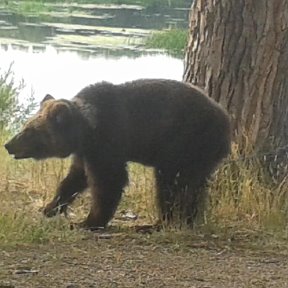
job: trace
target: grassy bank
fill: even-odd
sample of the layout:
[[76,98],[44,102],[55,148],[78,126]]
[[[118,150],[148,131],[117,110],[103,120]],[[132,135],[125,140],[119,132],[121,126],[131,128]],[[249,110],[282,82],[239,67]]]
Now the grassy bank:
[[171,29],[171,30],[155,32],[151,36],[146,39],[145,46],[148,48],[162,49],[175,56],[181,57],[183,58],[185,48],[187,44],[188,31],[184,29]]
[[[63,215],[50,219],[45,218],[42,214],[43,207],[52,199],[57,186],[67,173],[70,162],[69,158],[65,161],[57,160],[36,161],[30,160],[16,161],[11,157],[7,153],[3,147],[9,136],[7,133],[2,132],[0,139],[0,201],[1,205],[0,214],[0,244],[35,243],[44,243],[58,240],[65,241],[69,241],[77,239],[78,232],[74,230],[70,231],[70,223],[75,223],[84,220],[89,211],[90,205],[90,197],[89,193],[82,194],[69,209],[69,215],[67,219]],[[156,219],[156,210],[153,197],[154,183],[152,176],[152,170],[138,165],[130,165],[129,169],[130,177],[130,185],[127,189],[112,225],[122,225],[126,226],[132,224],[153,223]],[[132,212],[139,218],[132,222],[126,221],[125,214]]]
[[[67,172],[69,161],[51,160],[38,162],[31,160],[16,161],[7,155],[3,148],[3,144],[7,138],[3,133],[0,142],[0,200],[1,204],[0,219],[0,243],[42,243],[54,241],[73,241],[82,234],[70,229],[70,222],[74,223],[84,219],[88,212],[90,203],[88,193],[80,197],[69,211],[69,217],[59,216],[52,219],[45,219],[41,212],[42,208],[53,196],[56,187]],[[218,170],[210,186],[210,199],[206,214],[205,224],[198,228],[198,232],[210,235],[216,235],[229,238],[241,231],[255,235],[265,233],[287,239],[287,210],[288,206],[287,183],[272,187],[266,184],[261,168],[257,162],[250,164],[248,168],[245,162],[238,160],[237,150],[234,146],[234,151],[231,159]],[[132,164],[129,169],[130,175],[130,185],[127,189],[120,206],[112,223],[114,227],[124,228],[133,225],[151,224],[157,219],[154,198],[155,186],[151,169],[138,165]],[[130,211],[139,218],[135,221],[123,221],[123,214]]]
[[[48,219],[43,216],[41,211],[46,203],[52,199],[57,186],[66,174],[70,163],[69,159],[64,161],[55,159],[44,161],[25,160],[17,161],[8,155],[3,146],[12,133],[2,128],[0,132],[0,201],[1,205],[0,214],[0,244],[35,243],[43,243],[57,241],[73,241],[82,237],[83,233],[70,229],[70,223],[83,220],[89,211],[90,201],[88,192],[81,196],[69,210],[68,218],[58,216],[52,219]],[[272,239],[276,236],[287,240],[288,236],[287,222],[288,218],[288,183],[284,180],[278,184],[271,183],[260,163],[256,158],[249,157],[249,149],[247,149],[247,159],[240,155],[236,144],[234,144],[230,158],[226,160],[215,174],[209,188],[209,201],[203,225],[197,227],[196,233],[218,237],[235,238],[240,232],[255,237],[265,234],[267,239]],[[127,188],[112,224],[116,229],[123,229],[130,226],[154,223],[157,218],[154,198],[155,194],[155,186],[152,169],[130,163],[129,168],[130,184]],[[3,100],[8,94],[15,99],[10,103],[17,103],[17,90],[13,89],[14,82],[10,81],[8,87],[4,81],[0,81],[0,105],[7,102]],[[133,221],[127,217],[127,212],[131,212],[138,217]],[[6,127],[9,120],[4,118],[1,125]],[[7,107],[4,112],[14,111]]]

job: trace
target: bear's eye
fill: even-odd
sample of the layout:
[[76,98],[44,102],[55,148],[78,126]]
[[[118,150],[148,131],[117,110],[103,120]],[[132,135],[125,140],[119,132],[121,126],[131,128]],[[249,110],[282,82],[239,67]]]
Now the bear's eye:
[[51,120],[53,128],[59,131],[63,131],[67,129],[68,129],[68,127],[67,122],[66,124],[64,120],[63,122],[63,119],[57,117],[55,118],[54,118]]
[[64,106],[59,106],[57,110],[55,110],[53,114],[52,114],[50,118],[54,125],[56,125],[58,127],[62,127],[67,126],[68,123],[70,119],[70,114],[68,109]]
[[60,114],[57,114],[55,117],[55,121],[58,125],[62,125],[65,124],[65,119],[64,115]]

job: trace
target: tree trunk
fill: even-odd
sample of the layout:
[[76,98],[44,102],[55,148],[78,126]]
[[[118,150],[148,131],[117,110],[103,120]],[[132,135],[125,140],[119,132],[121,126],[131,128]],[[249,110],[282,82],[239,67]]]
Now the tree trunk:
[[222,104],[228,111],[231,117],[234,139],[242,146],[248,138],[250,144],[259,149],[267,149],[273,146],[282,146],[288,144],[288,0],[194,0],[190,17],[190,36],[185,58],[184,81],[190,82],[205,89],[211,97]]

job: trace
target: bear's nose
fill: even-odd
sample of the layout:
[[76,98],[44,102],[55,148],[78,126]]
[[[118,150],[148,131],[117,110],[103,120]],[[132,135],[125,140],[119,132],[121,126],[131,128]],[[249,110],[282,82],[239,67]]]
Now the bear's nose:
[[5,148],[9,154],[14,154],[15,150],[14,152],[13,142],[12,144],[10,140],[9,142],[8,142],[5,144],[4,145]]
[[9,151],[9,143],[5,143],[7,144],[4,144],[5,149],[8,151]]

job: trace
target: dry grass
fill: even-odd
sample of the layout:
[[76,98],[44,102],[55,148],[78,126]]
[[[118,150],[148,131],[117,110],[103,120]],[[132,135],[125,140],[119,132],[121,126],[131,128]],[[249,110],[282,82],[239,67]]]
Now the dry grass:
[[[2,147],[8,136],[3,131],[0,137],[0,200],[1,204],[0,217],[0,243],[38,242],[57,241],[55,240],[70,241],[80,236],[78,232],[69,230],[69,222],[76,222],[85,217],[89,208],[89,193],[80,197],[69,211],[69,220],[62,217],[57,217],[53,219],[47,219],[42,216],[41,209],[52,197],[57,186],[66,173],[69,166],[69,160],[61,161],[56,159],[38,162],[32,160],[14,161]],[[209,188],[210,192],[210,200],[206,211],[205,224],[198,228],[201,233],[212,235],[223,233],[229,237],[240,231],[248,231],[252,234],[266,232],[280,233],[283,237],[287,237],[287,214],[288,208],[287,183],[283,182],[279,186],[267,184],[265,173],[257,161],[239,160],[239,155],[236,144],[234,145],[231,157],[215,174]],[[112,225],[123,225],[123,221],[118,221],[128,210],[139,217],[133,224],[153,223],[156,219],[156,210],[154,196],[155,185],[151,169],[131,163],[129,167],[130,182]],[[128,221],[126,226],[132,223]]]
[[255,230],[265,230],[282,231],[287,229],[286,225],[288,212],[288,184],[285,178],[280,184],[273,184],[259,160],[255,157],[250,157],[251,153],[247,148],[247,157],[239,156],[238,146],[235,143],[232,148],[231,158],[218,170],[213,181],[210,186],[210,197],[211,201],[209,209],[210,211],[210,221],[228,226],[233,225]]
[[[5,151],[3,145],[9,137],[8,133],[1,132],[0,137],[0,200],[1,204],[0,215],[0,243],[39,242],[53,241],[59,239],[67,241],[70,238],[74,239],[80,235],[75,231],[71,231],[69,223],[83,220],[89,211],[90,205],[90,197],[89,193],[85,193],[78,198],[69,210],[69,218],[61,216],[52,219],[48,219],[42,216],[41,210],[53,197],[57,187],[68,171],[70,159],[64,161],[56,159],[41,161],[26,160],[16,161]],[[126,190],[120,206],[115,217],[114,224],[118,225],[119,219],[125,218],[126,214],[132,213],[137,216],[137,220],[132,224],[143,223],[153,223],[156,218],[156,209],[153,195],[154,183],[152,175],[152,170],[139,165],[129,164],[130,185]]]

